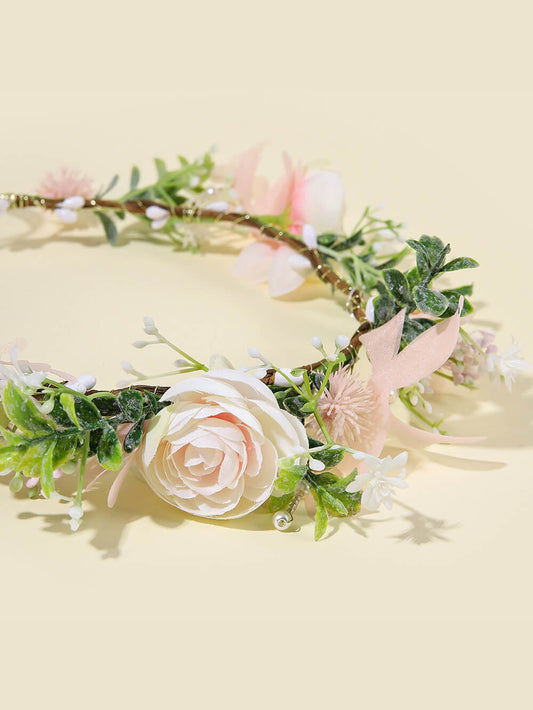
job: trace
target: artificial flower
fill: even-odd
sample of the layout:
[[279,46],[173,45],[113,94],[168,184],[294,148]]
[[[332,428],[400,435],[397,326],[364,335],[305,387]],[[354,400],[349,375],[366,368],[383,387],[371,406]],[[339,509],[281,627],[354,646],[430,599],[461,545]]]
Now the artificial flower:
[[85,198],[78,195],[68,197],[57,204],[54,213],[64,224],[71,224],[77,221],[78,217],[78,213],[77,211],[83,207],[85,203]]
[[153,230],[157,230],[162,228],[167,223],[171,213],[167,210],[156,205],[150,205],[146,210],[146,215],[151,221],[151,226]]
[[520,348],[519,344],[513,340],[509,348],[503,354],[498,354],[497,349],[493,349],[486,355],[486,366],[490,376],[494,379],[504,382],[508,390],[511,392],[513,383],[517,375],[529,368],[529,365],[525,359],[519,356]]
[[362,491],[361,503],[369,510],[378,510],[382,504],[388,509],[392,509],[393,497],[396,493],[395,488],[406,488],[407,484],[404,479],[406,474],[405,467],[408,455],[405,451],[394,457],[388,456],[383,459],[372,456],[364,456],[364,472],[357,474],[354,481],[348,484],[346,490],[351,493]]
[[56,171],[47,173],[41,182],[37,189],[37,194],[43,197],[51,199],[62,199],[68,197],[81,196],[87,199],[92,199],[95,195],[95,191],[91,180],[87,176],[83,175],[77,170],[71,167],[63,167]]
[[[308,248],[317,248],[316,234],[328,231],[341,231],[344,209],[344,187],[339,174],[332,171],[320,170],[307,171],[298,165],[294,166],[288,155],[283,153],[284,173],[271,187],[265,179],[255,176],[263,146],[259,145],[249,150],[238,158],[234,176],[234,186],[237,198],[245,210],[253,214],[276,216],[287,223],[288,231],[302,236]],[[275,297],[291,292],[301,285],[311,272],[311,264],[306,258],[296,254],[288,247],[273,240],[259,238],[257,242],[251,244],[242,251],[238,258],[233,271],[235,275],[259,283],[268,281],[270,296]]]
[[[390,409],[390,395],[399,389],[413,385],[437,370],[448,360],[457,342],[460,324],[460,307],[455,315],[436,324],[420,335],[399,353],[398,351],[406,313],[405,308],[385,324],[361,336],[361,341],[365,347],[372,367],[371,377],[365,384],[355,375],[350,374],[348,368],[343,368],[331,376],[329,390],[325,390],[318,402],[318,410],[335,443],[343,445],[374,456],[379,456],[382,451],[389,431],[395,434],[409,447],[421,447],[434,443],[466,443],[480,440],[476,438],[451,437],[421,430],[403,422],[393,415]],[[308,426],[313,436],[320,438],[320,432],[311,420]]]
[[276,478],[279,458],[289,456],[308,446],[305,430],[299,420],[281,409],[268,387],[250,375],[235,370],[221,369],[185,381],[170,388],[162,399],[172,402],[153,419],[145,437],[142,450],[142,474],[154,491],[167,502],[193,515],[216,518],[234,518],[243,516],[255,509],[269,497]]

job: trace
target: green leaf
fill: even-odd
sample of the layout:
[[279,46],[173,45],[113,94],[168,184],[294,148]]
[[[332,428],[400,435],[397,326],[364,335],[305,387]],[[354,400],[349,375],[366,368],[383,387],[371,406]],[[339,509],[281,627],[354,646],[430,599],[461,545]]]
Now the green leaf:
[[95,428],[102,425],[104,421],[97,407],[90,400],[83,396],[79,395],[73,395],[69,393],[61,393],[60,398],[61,404],[67,413],[73,424],[80,429]]
[[145,420],[144,415],[133,425],[126,436],[124,440],[124,450],[126,453],[130,453],[141,444],[143,436],[144,430],[144,424]]
[[271,513],[277,512],[287,507],[293,498],[293,494],[290,493],[285,495],[279,496],[271,495],[268,500],[267,507],[267,511]]
[[421,277],[417,267],[415,267],[406,273],[406,277],[410,290],[413,290],[415,286],[419,285],[421,281]]
[[394,269],[386,269],[383,273],[385,283],[389,292],[394,300],[402,307],[409,305],[412,301],[410,290],[407,280],[404,274],[398,270]]
[[282,492],[293,492],[307,472],[307,466],[298,464],[294,464],[287,467],[282,467],[279,471],[275,484],[277,489]]
[[423,318],[407,318],[404,322],[402,337],[404,344],[408,344],[430,327],[436,324],[433,321]]
[[127,419],[129,421],[137,421],[143,412],[144,399],[142,393],[133,389],[127,389],[120,392],[117,399],[119,406],[123,414]]
[[422,279],[426,278],[429,274],[431,270],[431,263],[429,255],[425,247],[418,242],[410,239],[406,243],[413,248],[416,252],[416,256],[417,268],[420,275]]
[[66,435],[63,432],[62,435],[57,437],[56,441],[55,441],[53,466],[54,470],[73,458],[78,444],[78,437],[77,433]]
[[46,497],[49,497],[51,492],[54,490],[54,481],[53,477],[54,465],[54,458],[55,442],[52,442],[42,457],[41,462],[41,471],[40,478],[42,491]]
[[117,241],[118,237],[118,233],[117,228],[114,222],[108,215],[103,212],[99,211],[95,211],[96,216],[97,215],[101,222],[108,240],[111,245],[115,245]]
[[132,168],[130,176],[130,191],[132,191],[136,189],[139,183],[140,177],[140,171],[138,167],[139,166],[134,165]]
[[362,230],[359,230],[353,234],[349,237],[338,242],[332,246],[332,249],[339,252],[346,251],[363,242],[363,234]]
[[344,450],[341,448],[330,448],[332,447],[313,452],[312,453],[313,458],[318,460],[325,464],[326,468],[332,468],[336,466],[343,460],[344,454]]
[[[451,317],[458,311],[459,301],[463,294],[456,290],[448,290],[441,293],[447,297],[449,305],[448,309],[443,313],[443,317]],[[465,316],[474,312],[474,308],[470,301],[463,296],[463,305],[460,316]]]
[[314,495],[316,503],[315,524],[314,538],[316,542],[323,537],[327,530],[328,522],[328,515],[327,510],[322,498],[320,490]]
[[347,509],[339,498],[333,495],[325,489],[322,489],[320,492],[321,497],[325,506],[326,506],[327,510],[335,515],[342,517],[346,517],[349,513]]
[[109,424],[104,428],[98,444],[97,451],[98,460],[103,467],[109,470],[118,470],[122,462],[122,448],[116,432]]
[[472,268],[477,268],[479,265],[479,263],[473,259],[468,257],[459,257],[454,259],[445,265],[439,270],[442,272],[448,272]]
[[158,176],[160,178],[162,177],[168,172],[166,164],[163,160],[159,158],[155,158],[154,161]]
[[299,418],[304,418],[305,414],[302,409],[308,400],[298,395],[296,396],[286,397],[283,401],[283,407],[290,413]]
[[40,411],[35,401],[29,396],[25,395],[10,381],[2,392],[2,400],[5,413],[11,422],[16,426],[26,435],[33,435],[31,434],[43,435],[48,434],[54,431],[52,420],[50,419]]
[[417,286],[413,291],[413,295],[418,309],[422,312],[437,316],[440,316],[448,308],[448,299],[440,292],[421,286]]
[[397,309],[392,299],[387,295],[380,295],[373,301],[376,323],[376,325],[381,325],[387,322],[396,315]]
[[117,184],[119,179],[119,175],[115,174],[111,179],[108,185],[105,189],[100,190],[99,194],[98,192],[98,197],[101,198],[108,194],[116,185]]

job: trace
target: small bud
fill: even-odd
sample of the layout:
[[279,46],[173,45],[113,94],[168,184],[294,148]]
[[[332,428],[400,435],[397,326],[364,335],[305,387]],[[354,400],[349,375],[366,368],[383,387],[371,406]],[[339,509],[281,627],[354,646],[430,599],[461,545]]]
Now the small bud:
[[44,414],[48,414],[53,410],[55,401],[55,398],[51,397],[40,405],[41,412]]
[[263,356],[257,348],[252,347],[248,349],[248,353],[250,357],[257,359],[264,360]]
[[311,340],[311,345],[315,348],[319,350],[322,350],[323,346],[323,344],[321,340],[318,336],[314,336]]
[[350,341],[350,337],[340,334],[342,335],[338,335],[335,339],[335,344],[337,348],[337,349],[341,350],[345,348],[349,345]]
[[223,212],[227,211],[229,206],[227,202],[223,201],[216,201],[211,203],[206,206],[206,209],[209,210],[217,212]]
[[322,461],[315,459],[311,458],[309,461],[309,466],[312,471],[314,471],[319,472],[324,470],[325,469],[325,465]]
[[149,341],[141,340],[137,340],[132,343],[133,347],[138,348],[136,349],[141,349],[149,345],[150,343]]
[[124,360],[125,361],[121,361],[121,366],[124,371],[129,374],[133,374],[135,371],[132,364],[128,361]]
[[155,335],[157,332],[157,328],[156,328],[154,320],[150,317],[146,316],[145,318],[144,316],[144,332],[147,334],[151,335]]

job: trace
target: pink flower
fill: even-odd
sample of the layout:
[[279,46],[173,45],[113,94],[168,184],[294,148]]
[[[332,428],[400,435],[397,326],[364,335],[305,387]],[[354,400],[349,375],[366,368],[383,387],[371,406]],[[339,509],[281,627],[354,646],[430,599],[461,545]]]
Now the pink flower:
[[144,477],[155,493],[172,505],[194,515],[215,518],[238,518],[259,507],[269,496],[276,478],[279,458],[294,455],[308,445],[305,430],[299,420],[281,409],[269,388],[250,374],[222,368],[172,386],[165,396],[171,403],[153,419],[146,434],[142,450],[142,467]]
[[[256,173],[263,146],[258,144],[239,157],[235,171],[234,186],[239,201],[243,209],[252,214],[279,217],[280,223],[292,233],[302,235],[307,226],[317,233],[341,230],[344,210],[344,188],[339,173],[322,170],[306,171],[301,165],[293,165],[287,153],[283,154],[284,174],[271,186],[265,178],[258,177]],[[268,281],[270,295],[274,297],[283,295],[299,287],[311,272],[311,266],[308,260],[296,254],[288,247],[269,239],[260,239],[244,249],[239,256],[233,271],[235,275],[260,283]]]
[[[434,443],[467,443],[480,440],[476,438],[452,437],[424,431],[404,423],[391,413],[389,402],[391,394],[397,389],[410,386],[439,369],[448,359],[456,346],[460,324],[460,307],[457,314],[436,324],[420,335],[403,350],[398,352],[405,316],[405,308],[384,325],[360,336],[372,365],[372,374],[365,386],[345,368],[331,375],[329,392],[325,391],[318,403],[318,409],[330,434],[337,443],[377,457],[381,454],[389,431],[393,432],[409,447],[422,447]],[[312,435],[319,435],[313,424],[311,430]]]
[[39,185],[36,192],[43,197],[53,199],[59,199],[68,197],[79,196],[89,199],[95,196],[95,191],[91,180],[74,168],[65,166],[53,172],[48,172]]

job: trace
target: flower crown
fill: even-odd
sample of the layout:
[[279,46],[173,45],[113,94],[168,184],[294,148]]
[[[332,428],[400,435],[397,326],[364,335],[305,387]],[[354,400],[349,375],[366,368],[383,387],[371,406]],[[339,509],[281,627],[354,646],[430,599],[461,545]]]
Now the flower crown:
[[[469,331],[462,325],[474,309],[470,301],[473,285],[439,287],[451,273],[479,266],[471,257],[449,258],[450,246],[434,236],[404,239],[404,225],[381,217],[378,210],[366,208],[352,230],[343,232],[344,192],[340,175],[330,170],[309,170],[284,157],[284,174],[272,185],[255,175],[262,147],[250,149],[228,166],[215,166],[210,152],[192,163],[180,156],[175,170],[156,158],[157,180],[142,187],[139,168],[132,167],[128,192],[118,199],[106,199],[119,177],[96,194],[89,179],[70,169],[47,175],[35,194],[0,194],[0,213],[33,207],[51,211],[58,227],[89,227],[99,221],[112,245],[118,241],[118,223],[130,215],[181,249],[198,250],[205,235],[199,241],[197,225],[225,224],[254,238],[237,257],[233,273],[259,283],[268,281],[270,296],[277,297],[294,290],[313,274],[341,296],[348,312],[358,324],[352,336],[339,335],[331,348],[316,337],[311,342],[320,354],[315,362],[288,368],[279,367],[253,347],[248,354],[259,363],[236,369],[220,354],[205,365],[166,338],[149,316],[144,318],[144,331],[151,339],[134,342],[136,349],[162,343],[179,356],[169,376],[181,376],[171,387],[146,383],[151,379],[127,362],[121,364],[134,379],[110,391],[99,390],[91,375],[75,377],[44,364],[20,360],[14,345],[9,360],[0,361],[0,475],[11,474],[10,490],[67,502],[70,528],[77,531],[83,516],[82,495],[108,472],[114,472],[107,501],[113,507],[127,472],[136,467],[154,492],[166,502],[192,515],[218,519],[238,518],[261,508],[272,515],[275,529],[288,530],[301,500],[315,520],[315,539],[324,536],[330,516],[350,517],[363,509],[390,508],[397,489],[405,487],[407,452],[381,457],[389,432],[395,434],[407,449],[437,443],[472,443],[476,439],[445,436],[442,416],[432,412],[432,384],[438,380],[472,389],[483,371],[511,386],[515,374],[527,367],[514,343],[501,355],[490,331]],[[358,366],[364,351],[371,366],[371,375],[364,379]],[[412,426],[394,413],[402,407],[419,426]]]

